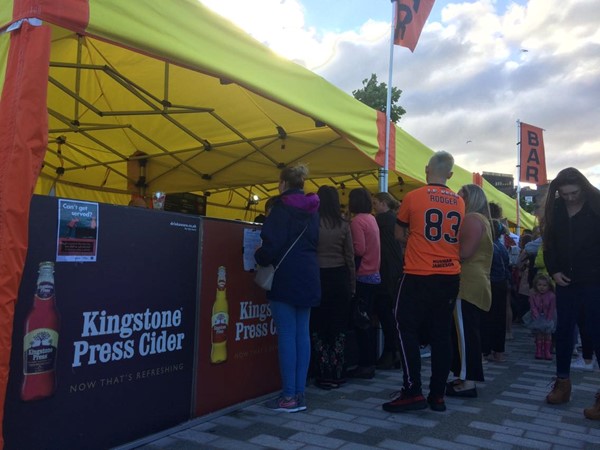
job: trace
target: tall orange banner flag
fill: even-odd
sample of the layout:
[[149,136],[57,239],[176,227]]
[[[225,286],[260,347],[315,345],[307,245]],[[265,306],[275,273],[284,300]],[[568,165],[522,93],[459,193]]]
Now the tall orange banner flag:
[[406,47],[413,52],[416,46],[422,30],[434,4],[435,0],[396,0],[396,9],[394,29],[394,44]]
[[521,182],[532,183],[539,185],[547,184],[546,164],[545,157],[545,151],[543,139],[543,129],[521,122],[520,125],[520,175],[519,179]]

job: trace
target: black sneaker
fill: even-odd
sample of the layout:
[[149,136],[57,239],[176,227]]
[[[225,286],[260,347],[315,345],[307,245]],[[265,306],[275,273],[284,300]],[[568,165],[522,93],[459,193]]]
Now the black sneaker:
[[399,393],[399,395],[391,401],[387,402],[382,405],[383,410],[394,413],[398,412],[418,410],[427,408],[427,403],[424,397],[420,392],[415,394],[409,394],[403,388]]
[[[285,397],[282,395],[278,397],[267,401],[264,404],[265,407],[274,411],[280,412],[293,413],[297,412],[301,410],[298,404],[298,401],[296,397]],[[305,407],[302,410],[306,409],[306,405],[302,405]]]
[[333,380],[329,379],[316,378],[314,385],[324,390],[327,390],[336,389],[340,387],[338,383]]
[[477,390],[475,386],[468,389],[464,389],[463,386],[464,382],[460,380],[454,380],[446,383],[446,388],[445,392],[446,396],[453,397],[474,398],[478,397]]
[[370,379],[374,378],[375,374],[375,367],[373,366],[365,367],[359,366],[354,369],[347,372],[346,375],[349,378],[353,378]]
[[430,394],[427,398],[427,402],[429,405],[430,409],[434,411],[441,412],[446,411],[446,405],[444,399],[444,397],[433,396]]

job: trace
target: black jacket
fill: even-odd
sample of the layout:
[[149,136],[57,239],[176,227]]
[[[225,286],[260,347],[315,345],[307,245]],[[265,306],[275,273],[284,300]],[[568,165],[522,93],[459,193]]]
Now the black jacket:
[[403,271],[403,255],[401,243],[396,239],[394,234],[396,222],[396,217],[392,209],[386,212],[377,214],[375,217],[380,231],[380,250],[381,254],[380,267],[380,274],[382,282],[379,287],[387,290],[389,295],[395,299],[397,292],[397,285]]
[[560,198],[556,200],[553,216],[553,235],[545,237],[548,242],[544,242],[544,262],[550,275],[561,272],[571,279],[571,283],[587,283],[600,284],[600,217],[586,203],[578,213],[569,218],[564,202]]

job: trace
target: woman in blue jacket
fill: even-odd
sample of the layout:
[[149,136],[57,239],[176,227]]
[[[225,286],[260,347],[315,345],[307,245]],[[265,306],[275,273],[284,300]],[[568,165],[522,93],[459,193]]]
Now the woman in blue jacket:
[[[284,168],[280,174],[279,187],[280,193],[264,223],[261,234],[262,246],[255,252],[255,261],[263,267],[272,264],[277,267],[274,277],[271,290],[266,293],[278,333],[278,351],[283,390],[279,397],[266,402],[265,406],[272,410],[286,412],[296,412],[306,409],[304,394],[310,358],[310,346],[309,323],[311,307],[319,305],[321,296],[319,264],[317,258],[317,250],[319,234],[319,198],[315,193],[304,194],[303,189],[308,170],[304,165]],[[289,253],[283,257],[291,246]]]
[[484,312],[481,316],[481,340],[483,357],[493,362],[505,362],[505,349],[507,301],[511,276],[509,261],[509,255],[504,243],[504,235],[506,231],[503,224],[498,219],[492,219],[493,246],[493,253],[490,273],[491,295],[491,306],[489,312]]

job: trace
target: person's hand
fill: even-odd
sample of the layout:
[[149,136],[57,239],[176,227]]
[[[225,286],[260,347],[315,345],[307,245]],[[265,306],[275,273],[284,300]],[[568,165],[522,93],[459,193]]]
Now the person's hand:
[[571,281],[572,280],[561,272],[558,272],[554,274],[553,273],[552,277],[556,284],[560,286],[565,287],[569,285]]

